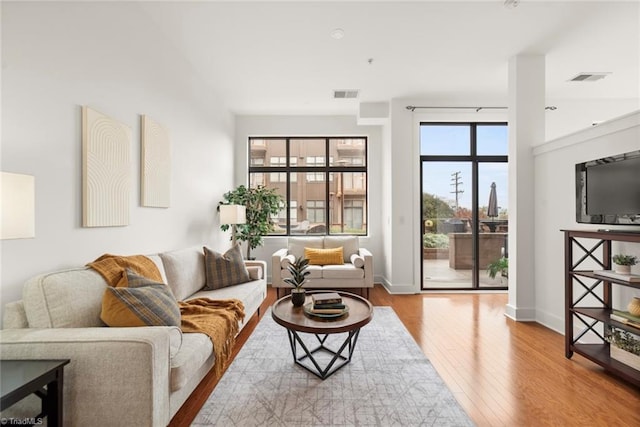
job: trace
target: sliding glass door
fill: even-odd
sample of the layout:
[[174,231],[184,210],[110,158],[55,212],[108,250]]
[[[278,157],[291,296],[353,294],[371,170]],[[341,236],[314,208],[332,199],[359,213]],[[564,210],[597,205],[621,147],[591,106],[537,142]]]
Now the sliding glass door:
[[508,200],[507,125],[502,123],[421,123],[420,130],[421,156],[421,231],[423,246],[422,289],[506,289],[508,285]]

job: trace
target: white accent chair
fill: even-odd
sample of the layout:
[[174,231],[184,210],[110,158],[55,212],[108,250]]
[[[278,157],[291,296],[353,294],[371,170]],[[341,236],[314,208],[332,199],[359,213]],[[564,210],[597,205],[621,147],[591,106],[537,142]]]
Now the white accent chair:
[[373,258],[371,252],[364,248],[359,248],[358,236],[323,236],[309,237],[289,237],[287,247],[277,250],[272,256],[272,287],[276,288],[278,298],[282,289],[291,289],[290,285],[285,283],[283,279],[291,276],[287,268],[289,264],[299,257],[304,256],[305,248],[343,248],[343,264],[329,265],[309,265],[308,283],[304,285],[304,289],[360,289],[364,297],[369,298],[369,289],[373,287],[374,282],[373,275]]

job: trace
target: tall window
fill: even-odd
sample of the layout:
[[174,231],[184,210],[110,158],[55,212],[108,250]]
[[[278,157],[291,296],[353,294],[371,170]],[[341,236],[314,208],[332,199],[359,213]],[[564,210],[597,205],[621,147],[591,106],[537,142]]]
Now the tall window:
[[488,273],[495,266],[507,265],[508,261],[508,230],[509,226],[508,197],[508,129],[507,123],[420,123],[421,180],[421,224],[423,248],[422,277],[423,289],[478,289],[483,288],[506,289],[508,285],[507,271],[502,271],[494,277]]
[[260,185],[275,189],[287,201],[281,212],[273,219],[277,226],[273,234],[352,234],[363,235],[367,233],[367,137],[250,137],[249,142],[249,182],[252,187]]

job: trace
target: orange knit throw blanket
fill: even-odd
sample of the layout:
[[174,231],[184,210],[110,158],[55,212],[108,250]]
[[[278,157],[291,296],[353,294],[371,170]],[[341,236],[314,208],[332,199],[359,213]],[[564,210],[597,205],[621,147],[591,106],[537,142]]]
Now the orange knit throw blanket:
[[[245,316],[243,303],[238,299],[214,300],[207,298],[197,298],[192,300],[178,302],[181,313],[181,328],[184,333],[204,333],[212,340],[215,356],[214,371],[219,378],[232,352],[235,342],[235,337],[239,330],[238,322],[243,320]],[[126,268],[130,268],[138,274],[158,282],[162,282],[162,278],[158,269],[151,259],[143,255],[121,256],[106,254],[87,265],[100,273],[110,286],[116,286]]]
[[217,378],[221,375],[234,347],[236,335],[239,329],[238,322],[245,318],[243,303],[238,299],[214,300],[207,298],[197,298],[191,300],[179,302],[182,317],[181,328],[183,332],[201,332],[207,334],[212,341],[215,355],[214,370]]
[[128,268],[140,275],[158,282],[162,282],[162,277],[155,263],[149,258],[143,255],[121,256],[108,254],[104,254],[92,262],[86,265],[100,273],[110,286],[114,287],[122,277],[122,273]]

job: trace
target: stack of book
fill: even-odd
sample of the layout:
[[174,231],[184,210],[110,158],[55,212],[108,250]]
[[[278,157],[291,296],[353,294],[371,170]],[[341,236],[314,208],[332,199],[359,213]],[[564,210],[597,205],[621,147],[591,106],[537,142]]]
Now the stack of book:
[[640,329],[640,316],[635,316],[626,311],[617,310],[613,310],[610,316],[611,319],[639,329]]
[[343,302],[341,296],[335,292],[328,293],[320,293],[312,294],[312,305],[310,312],[314,314],[340,314],[346,311],[346,306]]

